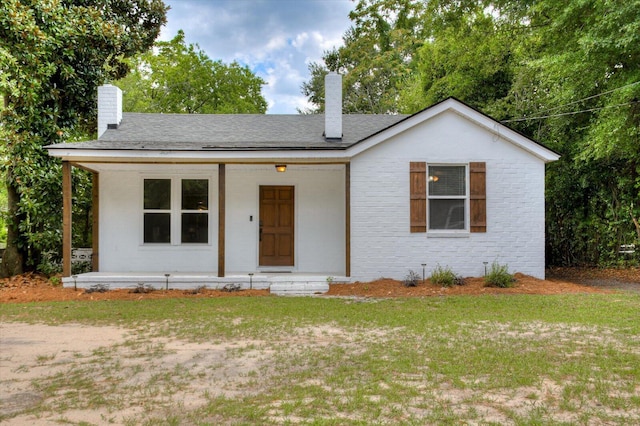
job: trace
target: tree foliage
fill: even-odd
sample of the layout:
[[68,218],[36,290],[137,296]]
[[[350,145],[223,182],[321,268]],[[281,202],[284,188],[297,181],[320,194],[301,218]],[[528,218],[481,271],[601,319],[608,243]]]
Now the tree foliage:
[[61,238],[61,172],[58,162],[47,155],[44,146],[95,132],[96,87],[106,81],[123,77],[129,69],[123,59],[150,48],[166,18],[166,8],[160,0],[0,0],[0,93],[4,94],[5,106],[1,116],[1,130],[4,141],[2,155],[7,187],[10,222],[6,252],[2,266],[2,275],[10,275],[37,266],[46,251],[59,251]]
[[[324,53],[323,63],[310,64],[311,78],[303,87],[303,92],[314,106],[314,111],[322,111],[322,76],[329,69],[343,72],[348,112],[395,112],[414,113],[452,95],[478,108],[560,153],[563,158],[547,168],[547,254],[549,264],[612,264],[625,260],[618,252],[620,244],[640,244],[640,57],[640,0],[432,0],[425,2],[398,0],[360,0],[351,17],[353,25],[344,35],[344,46]],[[410,29],[404,26],[404,16],[411,21]]]
[[303,84],[302,91],[312,104],[311,110],[305,112],[322,112],[324,108],[324,76],[330,71],[335,71],[344,75],[343,108],[346,113],[392,113],[397,111],[398,94],[397,89],[400,82],[409,74],[411,62],[417,48],[425,38],[421,18],[424,7],[422,3],[410,0],[362,0],[349,15],[354,24],[343,36],[344,46],[325,52],[323,58],[324,64],[314,63],[310,64],[311,80]]
[[181,29],[173,40],[166,42],[157,42],[155,50],[138,55],[130,60],[132,71],[128,76],[116,83],[124,92],[124,110],[135,112],[192,113],[266,113],[267,103],[261,93],[262,85],[266,84],[262,79],[254,75],[248,67],[239,65],[236,61],[226,66],[222,61],[213,61],[195,44],[186,45],[184,33]]

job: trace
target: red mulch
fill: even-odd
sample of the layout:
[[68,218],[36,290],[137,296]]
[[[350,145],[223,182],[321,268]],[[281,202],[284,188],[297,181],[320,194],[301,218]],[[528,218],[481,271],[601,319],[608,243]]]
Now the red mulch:
[[[506,289],[486,287],[482,278],[466,278],[464,285],[445,288],[431,283],[427,280],[419,283],[417,287],[404,287],[400,281],[385,278],[370,282],[358,282],[351,284],[332,284],[327,296],[388,297],[415,297],[457,295],[500,294],[557,294],[580,293],[610,293],[616,291],[609,286],[600,287],[593,282],[612,283],[627,283],[640,286],[640,268],[616,269],[574,268],[556,268],[547,271],[547,280],[542,280],[521,274],[515,274],[516,280],[513,288]],[[135,293],[128,289],[114,289],[103,293],[95,292],[89,293],[81,289],[76,290],[53,285],[46,277],[31,273],[0,280],[0,303],[16,303],[44,301],[94,300],[131,300],[177,298],[243,297],[269,296],[269,290],[245,290],[234,292],[205,289],[197,292],[189,290],[157,290],[146,293]],[[591,285],[582,285],[586,281]]]

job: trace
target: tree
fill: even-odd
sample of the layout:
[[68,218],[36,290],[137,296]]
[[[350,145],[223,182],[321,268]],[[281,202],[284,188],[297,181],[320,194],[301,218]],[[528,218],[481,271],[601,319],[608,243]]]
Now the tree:
[[481,4],[454,19],[448,18],[446,24],[432,24],[432,36],[417,52],[413,65],[414,72],[401,90],[398,102],[400,111],[413,113],[452,96],[457,98],[475,107],[481,107],[488,112],[492,110],[493,103],[506,96],[511,88],[513,76],[513,50],[518,38],[503,30],[502,26]]
[[361,0],[350,14],[350,19],[355,23],[343,36],[344,46],[324,52],[322,64],[312,62],[309,66],[311,80],[302,84],[302,92],[309,100],[313,107],[307,112],[311,113],[324,111],[324,76],[329,71],[336,71],[343,74],[343,110],[348,113],[390,113],[397,112],[398,85],[406,78],[410,71],[410,65],[416,50],[425,38],[422,16],[424,9],[423,3],[410,0]]
[[0,0],[0,92],[5,96],[5,108],[2,112],[1,131],[5,140],[2,155],[8,195],[9,223],[7,247],[0,274],[4,276],[20,273],[26,268],[33,269],[40,263],[43,253],[52,251],[60,255],[61,237],[61,171],[58,163],[45,152],[43,146],[95,132],[96,87],[104,82],[123,77],[129,69],[123,59],[150,48],[166,20],[166,6],[159,0]]
[[117,83],[124,90],[124,110],[136,112],[192,113],[266,113],[267,103],[261,93],[261,87],[266,83],[260,78],[256,76],[245,66],[240,66],[236,61],[227,66],[220,61],[212,61],[196,44],[185,45],[185,33],[181,30],[170,42],[157,42],[155,50],[137,56],[131,60],[132,72]]
[[[623,261],[618,252],[619,245],[634,243],[640,246],[640,65],[640,0],[431,0],[427,2],[408,2],[404,0],[360,0],[351,17],[355,24],[344,36],[345,46],[326,53],[321,64],[311,64],[312,79],[302,87],[317,112],[322,110],[322,76],[329,69],[345,72],[345,98],[350,112],[416,112],[449,96],[455,96],[560,153],[562,158],[547,168],[547,243],[548,263],[565,265],[590,264],[611,265]],[[406,7],[414,32],[394,32],[404,28],[401,18]],[[384,48],[389,45],[400,46],[401,56],[395,57]]]
[[512,124],[560,152],[564,158],[548,167],[547,226],[549,262],[557,264],[616,264],[623,260],[618,253],[619,245],[627,243],[640,244],[640,204],[640,66],[640,2],[584,0],[574,1],[545,0],[534,4],[528,9],[526,20],[533,32],[522,52],[519,76],[504,103],[514,106],[513,116],[525,119]]

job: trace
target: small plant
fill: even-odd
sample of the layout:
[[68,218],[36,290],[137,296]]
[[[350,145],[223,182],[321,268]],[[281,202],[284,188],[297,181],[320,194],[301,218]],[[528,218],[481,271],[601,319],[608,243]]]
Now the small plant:
[[108,291],[109,291],[109,285],[107,284],[95,284],[86,289],[85,288],[85,293],[89,294],[90,293],[104,293]]
[[442,267],[438,264],[431,274],[430,279],[431,283],[440,285],[444,287],[450,287],[456,285],[464,285],[464,279],[453,272],[450,267]]
[[417,286],[419,281],[420,281],[420,276],[414,271],[410,270],[409,272],[403,281],[403,285],[406,287],[415,287]]
[[149,293],[156,290],[155,289],[155,288],[142,282],[139,282],[136,287],[130,290],[130,293],[137,293],[144,294]]
[[84,261],[74,262],[73,261],[71,267],[72,269],[72,273],[77,275],[87,273],[92,271],[92,262],[88,260]]
[[46,252],[42,254],[42,258],[37,268],[38,271],[45,275],[49,277],[53,276],[62,272],[62,264],[60,259],[52,252]]
[[49,280],[52,286],[54,287],[58,287],[62,285],[62,281],[60,276],[56,275],[49,277]]
[[332,276],[327,276],[326,280],[327,284],[331,285],[333,283],[334,279],[334,277]]
[[236,292],[241,290],[241,285],[237,283],[229,283],[222,287],[222,291],[229,292]]
[[491,266],[490,270],[485,277],[485,286],[490,287],[508,288],[513,287],[515,281],[516,281],[513,275],[509,273],[508,269],[508,265],[501,265],[496,261],[494,261]]
[[205,285],[200,285],[194,289],[190,290],[187,291],[187,294],[192,294],[194,295],[203,293],[207,288],[207,286]]

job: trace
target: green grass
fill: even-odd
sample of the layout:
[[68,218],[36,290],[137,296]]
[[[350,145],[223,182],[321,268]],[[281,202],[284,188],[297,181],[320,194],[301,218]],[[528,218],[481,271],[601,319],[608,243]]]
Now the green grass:
[[[128,418],[117,420],[127,424],[256,424],[308,423],[321,425],[346,424],[541,424],[640,423],[640,296],[627,294],[605,295],[532,296],[528,295],[399,299],[362,302],[340,299],[310,298],[276,298],[167,299],[143,301],[67,302],[0,305],[0,320],[52,324],[117,325],[134,330],[126,343],[96,351],[70,367],[68,372],[38,379],[37,387],[45,399],[32,413],[56,412],[63,418],[66,410],[106,409],[110,417],[130,405],[132,400],[143,408]],[[202,403],[194,407],[181,405],[178,398],[195,380],[210,384],[216,374],[230,375],[245,362],[258,360],[255,366],[234,379],[233,395],[220,395],[215,388],[198,390]],[[215,362],[203,358],[161,366],[154,365],[175,355],[164,343],[177,340],[212,346],[232,343]],[[33,364],[57,361],[50,354],[39,354]]]

